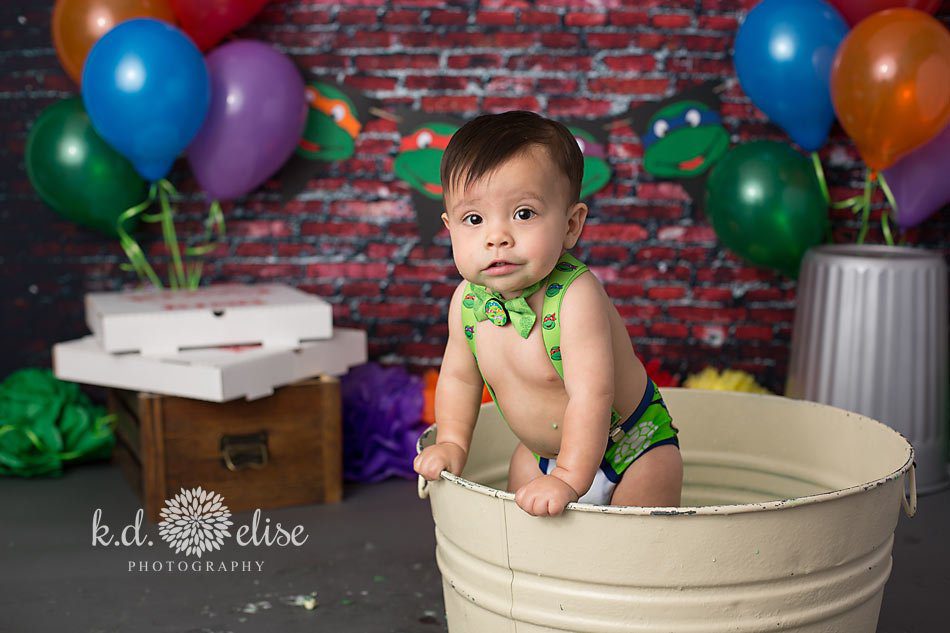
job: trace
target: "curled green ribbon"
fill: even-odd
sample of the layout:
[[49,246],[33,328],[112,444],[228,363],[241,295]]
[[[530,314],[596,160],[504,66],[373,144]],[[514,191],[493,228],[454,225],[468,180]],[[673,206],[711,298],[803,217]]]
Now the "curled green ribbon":
[[[128,221],[144,212],[155,200],[157,193],[157,186],[153,183],[150,188],[149,194],[146,200],[134,206],[120,214],[117,220],[117,232],[120,244],[129,260],[130,264],[121,266],[124,270],[133,269],[141,280],[148,279],[155,286],[161,289],[162,285],[158,276],[147,260],[143,251],[135,239],[126,231],[124,224]],[[144,215],[142,219],[148,219]]]
[[825,200],[826,204],[830,204],[830,195],[822,165],[817,152],[813,151],[811,154],[812,161],[815,169],[816,176],[818,180],[822,194]]
[[[895,215],[898,213],[898,207],[893,194],[883,174],[879,172],[877,175],[877,180],[889,204],[891,209]],[[887,244],[893,246],[894,242],[893,236],[889,224],[889,212],[885,209],[882,213],[881,221],[882,223],[882,230]]]
[[[125,229],[124,224],[138,215],[142,221],[150,223],[161,223],[164,242],[172,260],[168,272],[168,281],[170,289],[196,289],[199,284],[204,263],[200,261],[185,262],[174,224],[174,211],[169,198],[179,195],[176,189],[167,179],[161,179],[151,185],[147,199],[122,213],[116,221],[120,244],[131,263],[120,265],[121,269],[135,271],[141,280],[148,280],[157,288],[163,288],[161,280],[147,260],[144,252],[137,242]],[[202,257],[215,249],[225,238],[225,223],[220,203],[216,200],[210,205],[205,224],[205,233],[202,245],[184,248],[184,255],[190,257]],[[143,213],[158,198],[161,210],[153,214]]]
[[869,222],[873,185],[874,181],[871,170],[867,168],[864,186],[864,190],[860,207],[855,209],[855,213],[860,213],[862,222],[862,225],[858,235],[857,244],[863,244],[869,228]]

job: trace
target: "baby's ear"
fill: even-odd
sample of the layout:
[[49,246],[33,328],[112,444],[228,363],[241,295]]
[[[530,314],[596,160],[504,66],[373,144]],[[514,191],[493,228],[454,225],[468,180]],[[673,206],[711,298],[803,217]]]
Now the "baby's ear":
[[585,203],[579,202],[572,206],[568,212],[568,224],[564,242],[564,248],[573,248],[579,238],[588,214],[588,208]]
[[441,218],[445,227],[448,228],[448,219],[447,215],[444,211],[441,215]]

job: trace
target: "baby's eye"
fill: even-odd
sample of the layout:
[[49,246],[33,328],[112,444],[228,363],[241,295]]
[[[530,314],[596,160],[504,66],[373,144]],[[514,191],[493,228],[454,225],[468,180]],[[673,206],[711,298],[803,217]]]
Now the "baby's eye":
[[[462,219],[462,223],[471,226],[476,226],[482,223],[482,219],[479,215],[475,214],[469,214]],[[471,222],[468,221],[471,220]]]
[[534,211],[528,208],[522,208],[517,210],[515,214],[516,219],[523,220],[528,220],[535,215]]

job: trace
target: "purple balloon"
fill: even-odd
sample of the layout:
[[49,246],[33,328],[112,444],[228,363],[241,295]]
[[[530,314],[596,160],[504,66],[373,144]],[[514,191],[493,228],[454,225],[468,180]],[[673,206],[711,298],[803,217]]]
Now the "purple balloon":
[[308,109],[302,76],[290,59],[267,44],[247,40],[232,42],[219,47],[205,57],[211,80],[211,105],[203,126],[187,150],[188,161],[199,183],[211,198],[221,200],[236,198],[254,189],[278,170],[294,151],[305,126]]
[[895,219],[899,226],[906,229],[917,225],[950,201],[950,180],[947,176],[947,170],[950,163],[950,124],[941,133],[927,143],[908,154],[882,173],[894,196],[896,204]]

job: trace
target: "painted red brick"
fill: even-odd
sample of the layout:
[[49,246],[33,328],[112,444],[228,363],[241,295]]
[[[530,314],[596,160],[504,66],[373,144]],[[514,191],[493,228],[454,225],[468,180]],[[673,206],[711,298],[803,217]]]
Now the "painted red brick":
[[[650,78],[627,78],[605,77],[588,80],[588,88],[595,93],[608,93],[635,94],[640,95],[647,94],[662,95],[669,85],[669,79],[664,77]],[[634,65],[642,63],[638,61]],[[637,70],[637,68],[632,68],[631,70]]]
[[521,24],[529,26],[546,26],[557,25],[560,21],[560,17],[557,13],[545,11],[525,10],[520,12],[520,20]]
[[313,264],[308,265],[306,273],[309,278],[352,279],[380,279],[388,277],[388,265],[384,263],[371,263],[350,262],[346,263],[335,263]]
[[418,24],[422,22],[422,13],[418,11],[404,10],[393,10],[386,13],[382,18],[383,25],[396,25],[401,26]]
[[469,16],[468,11],[434,10],[429,13],[428,24],[435,26],[454,26],[463,25],[467,23]]
[[483,101],[482,110],[485,112],[504,112],[510,110],[523,110],[538,111],[541,109],[537,98],[533,97],[519,97],[515,98],[497,97],[486,97]]
[[772,340],[774,335],[772,327],[756,325],[740,325],[735,327],[735,337],[740,340],[758,340],[767,341]]
[[592,66],[592,59],[586,56],[552,55],[524,55],[511,58],[508,64],[508,69],[514,71],[563,71],[567,72],[586,71],[590,70]]
[[630,47],[633,41],[632,33],[626,32],[590,32],[586,34],[587,43],[594,50],[613,49],[622,49]]
[[275,248],[274,244],[266,243],[245,243],[237,245],[234,252],[236,256],[259,257],[265,257],[273,255]]
[[669,316],[688,322],[728,323],[732,323],[746,319],[749,312],[746,308],[711,308],[696,306],[669,306],[667,309]]
[[516,15],[514,11],[479,11],[475,17],[476,23],[483,26],[507,26],[514,25],[516,21]]
[[600,26],[606,24],[606,14],[599,13],[567,13],[564,18],[565,25],[577,27],[589,27]]
[[580,37],[577,33],[565,32],[554,32],[550,33],[545,33],[541,34],[540,41],[543,46],[547,48],[557,48],[576,49],[580,44]]
[[652,17],[651,21],[652,25],[659,28],[682,29],[690,26],[692,22],[692,14],[686,14],[672,13],[670,14],[657,14]]
[[[648,72],[653,71],[656,67],[656,59],[650,55],[625,55],[623,56],[608,56],[603,58],[603,62],[607,68],[620,72]],[[630,90],[626,84],[622,84],[626,88],[621,92],[637,92],[635,93],[651,92],[665,89],[668,82],[657,80],[652,80],[647,83],[643,84],[644,88],[634,90]]]
[[727,303],[731,301],[733,297],[733,292],[731,288],[725,287],[697,287],[692,289],[692,297],[698,301],[716,303]]
[[684,338],[688,336],[689,328],[683,324],[675,323],[669,323],[661,322],[648,325],[649,334],[655,336],[673,338]]
[[378,22],[378,15],[376,10],[372,9],[347,9],[338,13],[336,17],[337,22],[342,25],[360,25],[364,26],[373,25]]
[[449,68],[460,69],[485,68],[494,68],[500,66],[502,62],[502,56],[494,54],[468,54],[466,55],[460,55],[450,56],[447,60],[447,64]]
[[582,239],[586,241],[638,241],[646,239],[648,235],[647,231],[643,227],[633,224],[585,224],[582,234]]
[[676,286],[657,286],[647,289],[647,297],[652,300],[661,301],[677,300],[686,297],[687,293],[687,288]]
[[649,16],[647,12],[643,11],[635,11],[626,10],[622,11],[609,11],[609,24],[616,26],[643,26],[649,24]]

